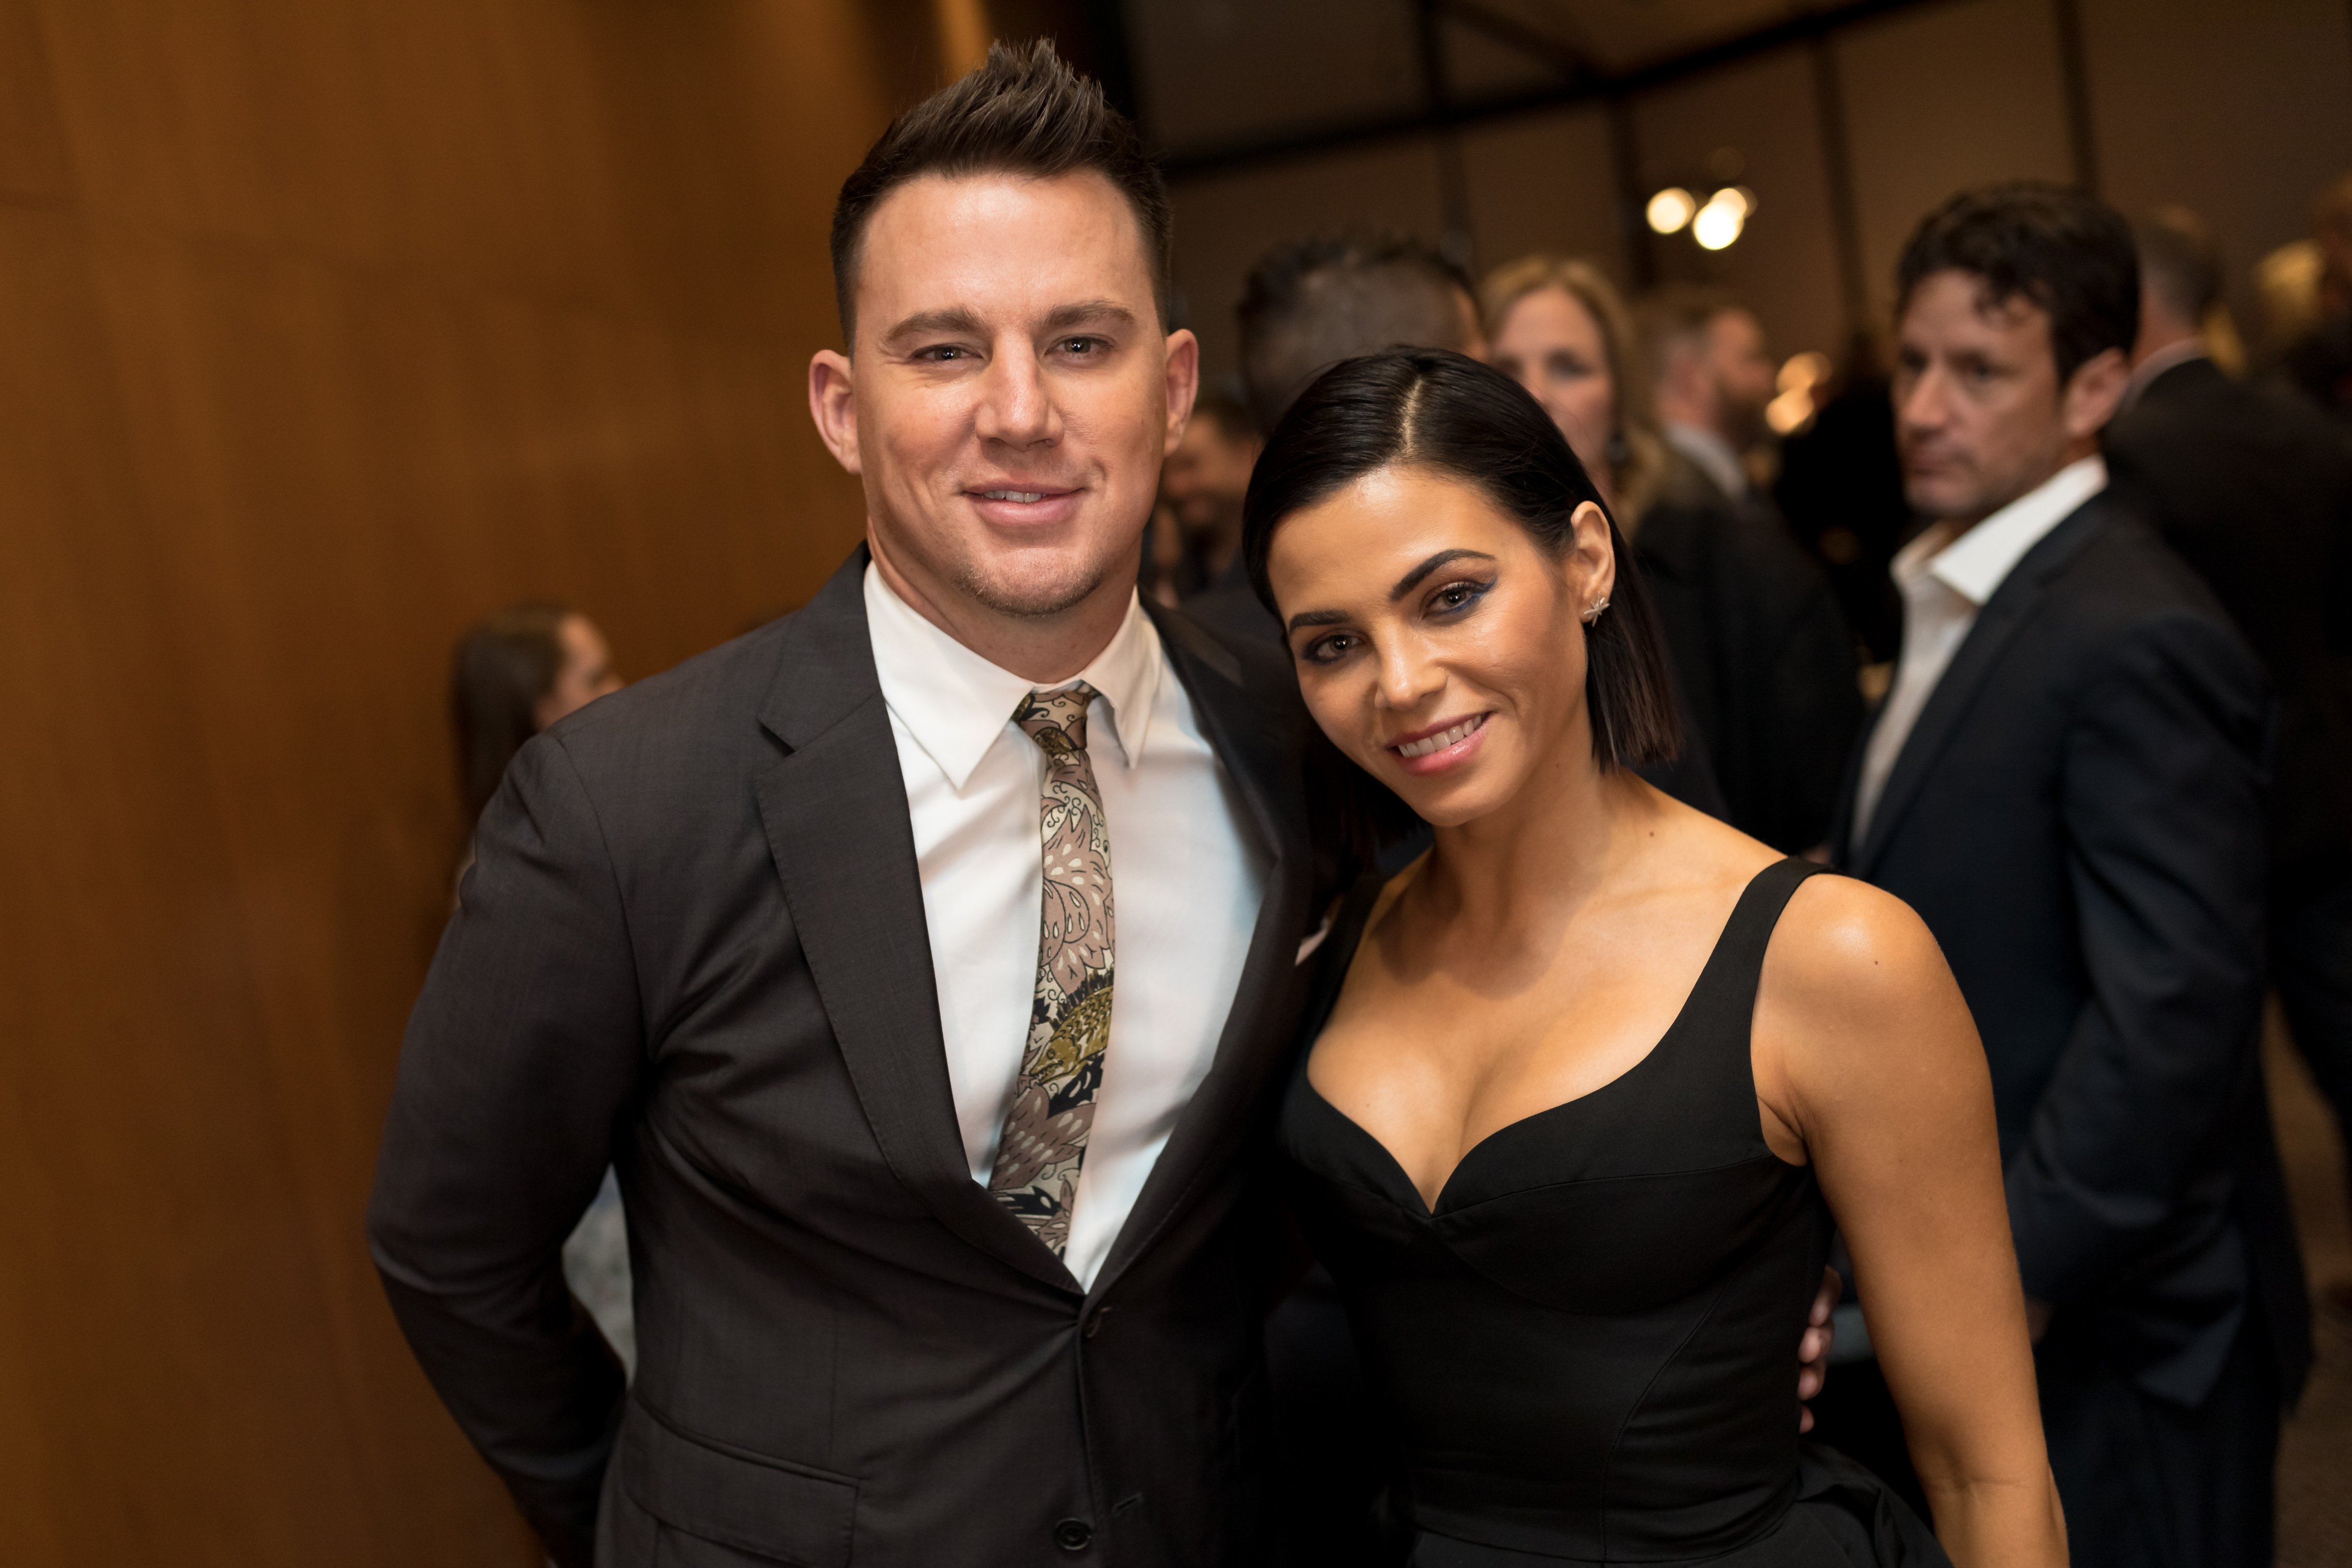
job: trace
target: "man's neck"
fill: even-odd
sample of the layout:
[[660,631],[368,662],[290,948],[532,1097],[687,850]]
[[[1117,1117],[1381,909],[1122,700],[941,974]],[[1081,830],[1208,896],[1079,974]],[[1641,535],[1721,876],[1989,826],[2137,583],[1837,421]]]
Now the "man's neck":
[[978,603],[969,595],[947,591],[928,592],[905,572],[868,530],[868,548],[885,584],[907,605],[950,637],[983,659],[1045,689],[1076,678],[1107,648],[1124,623],[1133,595],[1140,555],[1132,557],[1076,604],[1054,615],[1029,616],[1012,615]]
[[1953,542],[1989,519],[2040,490],[2060,474],[2084,458],[2097,456],[2100,450],[2095,437],[2068,444],[2053,466],[2010,496],[1970,515],[1950,517],[1942,521],[1949,537],[1948,542]]

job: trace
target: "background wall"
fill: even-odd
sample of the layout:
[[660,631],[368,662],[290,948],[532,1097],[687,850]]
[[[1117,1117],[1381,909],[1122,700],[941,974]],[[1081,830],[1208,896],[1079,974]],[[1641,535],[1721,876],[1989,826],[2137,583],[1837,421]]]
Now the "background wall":
[[856,495],[809,430],[804,363],[835,335],[823,240],[833,189],[894,110],[937,78],[933,7],[862,0],[0,0],[0,1519],[10,1564],[431,1565],[536,1562],[508,1504],[417,1374],[382,1303],[359,1227],[402,1024],[446,904],[458,825],[443,695],[449,645],[467,621],[524,595],[569,598],[605,625],[625,673],[651,673],[807,595],[858,534]]
[[[1144,121],[1175,168],[1179,281],[1212,375],[1234,372],[1232,310],[1250,263],[1269,246],[1351,216],[1444,240],[1478,268],[1539,248],[1590,255],[1628,283],[1641,274],[1717,278],[1750,297],[1782,352],[1839,349],[1848,314],[1834,217],[1834,152],[1822,118],[1822,72],[1842,97],[1863,298],[1872,320],[1884,320],[1895,256],[1918,217],[1962,185],[2021,174],[2069,180],[2086,171],[2126,211],[2179,202],[2214,223],[2232,267],[2235,302],[2251,307],[2247,273],[2257,256],[2305,233],[2309,199],[2323,182],[2352,167],[2352,8],[2339,0],[1947,0],[1867,7],[1815,47],[1801,39],[1696,73],[1638,86],[1645,68],[1759,28],[1853,8],[1830,0],[1127,0]],[[1627,229],[1619,198],[1620,159],[1640,194],[1703,174],[1710,153],[1736,148],[1761,207],[1737,246],[1709,257],[1679,236],[1658,241]],[[1608,108],[1598,100],[1487,115],[1455,130],[1462,196],[1448,195],[1443,137],[1416,124],[1430,102],[1413,22],[1430,14],[1445,100],[1456,108],[1576,90],[1580,70],[1635,77],[1614,138]],[[2078,23],[2087,137],[2077,137],[2064,61],[2064,16]],[[1474,10],[1522,40],[1517,52],[1460,19]]]

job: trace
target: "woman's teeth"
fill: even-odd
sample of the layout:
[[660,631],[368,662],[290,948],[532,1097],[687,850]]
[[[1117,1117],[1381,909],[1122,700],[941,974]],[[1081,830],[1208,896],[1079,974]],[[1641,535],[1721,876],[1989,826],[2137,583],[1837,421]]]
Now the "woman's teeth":
[[1402,758],[1412,759],[1433,754],[1460,742],[1481,727],[1486,721],[1485,714],[1463,721],[1443,731],[1395,748]]

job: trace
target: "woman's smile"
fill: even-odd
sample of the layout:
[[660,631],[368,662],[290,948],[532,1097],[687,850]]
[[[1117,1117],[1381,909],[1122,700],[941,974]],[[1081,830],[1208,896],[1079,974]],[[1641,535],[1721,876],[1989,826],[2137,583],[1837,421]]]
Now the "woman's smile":
[[1408,772],[1421,776],[1442,772],[1465,762],[1480,748],[1489,713],[1484,712],[1467,717],[1446,721],[1386,746]]

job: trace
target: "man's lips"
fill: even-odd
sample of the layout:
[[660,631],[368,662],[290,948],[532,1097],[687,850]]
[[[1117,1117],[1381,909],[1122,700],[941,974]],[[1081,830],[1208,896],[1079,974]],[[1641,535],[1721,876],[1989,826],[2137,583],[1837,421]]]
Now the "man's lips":
[[1467,758],[1478,747],[1490,713],[1482,713],[1447,720],[1390,742],[1387,748],[1408,772],[1419,774],[1442,771]]
[[997,524],[1019,526],[1062,522],[1074,515],[1081,489],[1031,481],[1008,481],[1001,483],[967,487],[963,492],[984,519]]

